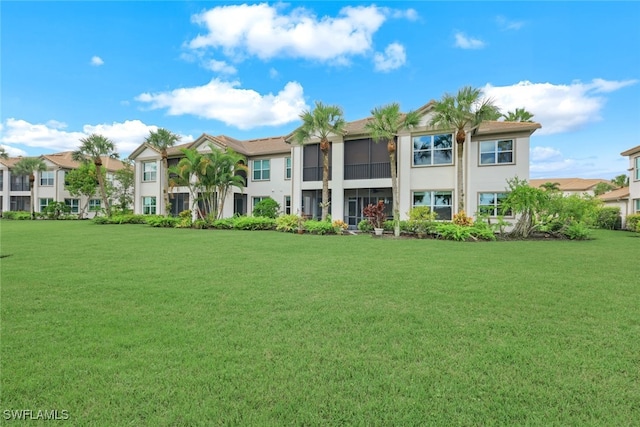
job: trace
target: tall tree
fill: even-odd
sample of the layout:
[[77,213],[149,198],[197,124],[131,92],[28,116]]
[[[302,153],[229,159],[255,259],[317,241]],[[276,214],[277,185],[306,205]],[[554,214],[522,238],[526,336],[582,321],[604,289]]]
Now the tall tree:
[[294,138],[297,143],[302,145],[314,138],[320,139],[320,149],[322,153],[323,163],[322,196],[322,213],[321,220],[326,220],[329,210],[329,192],[328,188],[329,174],[329,156],[331,145],[329,138],[331,134],[337,135],[342,135],[345,126],[345,122],[342,109],[338,106],[334,105],[324,105],[321,101],[316,101],[314,111],[303,111],[300,117],[304,123],[294,132]]
[[84,162],[91,162],[95,165],[97,178],[101,196],[107,215],[111,217],[111,209],[106,191],[105,180],[102,173],[103,157],[117,159],[119,157],[114,144],[110,139],[98,134],[91,134],[90,136],[80,139],[81,144],[77,150],[72,153],[72,157],[75,161]]
[[217,204],[215,214],[217,219],[222,218],[225,201],[229,190],[233,187],[243,190],[246,183],[244,177],[237,173],[241,170],[248,171],[244,163],[246,161],[245,157],[237,153],[230,149],[220,150],[210,144],[211,152],[205,155],[210,159],[208,173],[215,189]]
[[95,165],[91,163],[82,163],[79,167],[68,172],[65,177],[65,188],[72,196],[77,197],[83,196],[87,199],[85,203],[81,208],[79,214],[79,218],[83,218],[85,212],[91,198],[93,198],[96,193],[98,186],[98,182]]
[[25,157],[18,161],[12,169],[12,173],[18,175],[29,175],[30,193],[31,219],[35,219],[34,185],[36,177],[35,176],[36,173],[46,171],[46,165],[42,159],[38,157]]
[[133,162],[129,159],[125,159],[123,162],[124,167],[114,172],[115,181],[117,181],[117,185],[114,185],[113,192],[114,192],[113,197],[119,202],[119,207],[123,212],[127,212],[129,210],[129,206],[133,204],[134,191],[135,175],[133,166]]
[[169,168],[169,172],[175,176],[170,177],[169,184],[171,188],[182,186],[187,186],[189,193],[192,211],[196,213],[198,218],[203,218],[204,214],[200,209],[198,202],[201,189],[201,183],[198,176],[205,174],[208,162],[203,154],[194,149],[180,148],[183,155],[178,164]]
[[0,158],[4,159],[8,159],[9,156],[4,147],[0,146]]
[[629,176],[625,174],[622,174],[615,177],[611,180],[612,183],[619,188],[626,187],[630,186],[629,185]]
[[171,210],[170,208],[168,194],[169,179],[168,162],[168,154],[167,152],[168,148],[173,147],[181,138],[179,135],[175,134],[168,130],[160,127],[156,132],[151,131],[149,135],[144,141],[149,144],[159,151],[161,155],[163,167],[163,180],[162,184],[164,205],[166,214],[169,214]]
[[465,175],[463,161],[464,146],[468,130],[472,131],[484,121],[493,119],[500,114],[499,109],[490,98],[483,98],[483,93],[481,89],[466,86],[460,89],[456,95],[446,94],[434,104],[434,114],[430,125],[445,129],[454,129],[457,146],[457,181],[458,211],[464,210],[464,202],[465,194],[464,179]]
[[396,156],[398,133],[405,129],[410,129],[418,125],[421,116],[418,112],[412,111],[405,114],[401,113],[399,103],[393,103],[380,107],[376,107],[371,111],[372,119],[365,124],[365,129],[370,132],[372,138],[377,142],[386,142],[389,155],[391,174],[393,201],[394,234],[397,238],[400,234],[399,218],[400,216],[399,209],[399,198]]
[[516,110],[507,112],[508,113],[501,116],[504,117],[505,121],[514,122],[532,122],[534,115],[526,110],[525,108],[516,108]]

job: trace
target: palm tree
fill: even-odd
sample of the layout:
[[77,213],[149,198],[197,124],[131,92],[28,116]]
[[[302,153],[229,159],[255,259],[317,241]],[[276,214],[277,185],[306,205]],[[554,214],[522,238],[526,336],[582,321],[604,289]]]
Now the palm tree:
[[539,187],[545,191],[550,192],[559,192],[560,190],[560,184],[557,182],[545,182],[545,183],[539,186]]
[[516,110],[507,112],[508,113],[501,116],[504,117],[505,121],[512,122],[532,122],[534,115],[526,110],[525,108],[516,108]]
[[500,114],[492,99],[482,99],[483,90],[467,86],[460,89],[456,95],[445,94],[434,106],[434,115],[430,124],[436,127],[454,130],[457,147],[457,175],[458,211],[464,210],[464,191],[463,152],[466,139],[466,128],[472,131],[484,121],[494,119]]
[[197,218],[203,218],[204,216],[199,207],[198,202],[198,195],[201,189],[201,183],[198,177],[205,174],[208,163],[207,159],[201,153],[194,149],[180,148],[183,155],[178,164],[169,168],[169,172],[174,175],[168,183],[171,188],[179,186],[188,186],[192,211],[197,213]]
[[218,219],[222,217],[224,205],[228,192],[233,187],[239,188],[242,192],[246,183],[245,178],[236,173],[241,170],[248,171],[248,168],[242,163],[246,161],[245,157],[237,153],[230,149],[220,150],[210,144],[211,152],[206,155],[209,160],[208,172],[211,176],[211,181],[215,189],[217,200],[217,204],[214,216]]
[[18,161],[13,168],[12,173],[19,175],[29,175],[30,193],[31,219],[35,218],[34,186],[35,180],[35,173],[46,171],[46,165],[41,157],[25,157]]
[[168,183],[169,179],[168,164],[168,154],[167,152],[168,148],[173,147],[181,138],[179,135],[175,134],[168,130],[160,127],[156,132],[150,132],[149,136],[144,141],[159,151],[160,151],[163,165],[164,175],[162,184],[163,192],[164,207],[167,214],[170,212],[170,207],[168,195]]
[[629,176],[625,174],[622,174],[615,177],[610,181],[619,188],[628,187],[629,185]]
[[294,139],[300,146],[314,138],[320,139],[320,149],[323,155],[323,173],[322,196],[322,221],[327,219],[329,208],[329,193],[328,189],[329,173],[329,154],[331,145],[329,139],[330,134],[338,135],[342,135],[345,125],[342,109],[338,106],[334,105],[324,105],[321,101],[316,101],[314,111],[305,111],[299,116],[304,123],[294,132]]
[[107,215],[111,217],[111,210],[106,191],[104,179],[102,172],[103,157],[115,159],[119,158],[114,144],[110,139],[98,134],[91,134],[90,136],[80,139],[81,144],[79,148],[72,153],[73,160],[83,162],[93,162],[96,168],[96,176],[98,180],[102,201],[105,207]]
[[4,159],[8,159],[8,154],[5,149],[5,148],[0,146],[0,158]]
[[393,103],[380,107],[374,108],[371,113],[373,118],[365,124],[365,129],[371,133],[371,137],[377,142],[386,142],[389,155],[391,174],[393,201],[393,210],[394,234],[397,238],[400,234],[399,219],[399,202],[397,168],[396,161],[397,140],[399,132],[404,129],[410,129],[418,125],[421,115],[414,111],[404,114],[400,113],[400,107],[398,103]]

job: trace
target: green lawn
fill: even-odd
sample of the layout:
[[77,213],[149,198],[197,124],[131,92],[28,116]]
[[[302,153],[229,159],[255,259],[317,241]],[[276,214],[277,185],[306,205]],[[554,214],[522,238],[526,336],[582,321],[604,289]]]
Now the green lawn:
[[640,421],[640,238],[632,233],[596,231],[594,240],[467,243],[429,240],[377,239],[370,236],[318,236],[281,233],[150,228],[142,225],[100,226],[84,221],[0,221],[1,225],[1,423],[20,424],[6,419],[8,410],[65,410],[72,425],[258,425],[632,425]]

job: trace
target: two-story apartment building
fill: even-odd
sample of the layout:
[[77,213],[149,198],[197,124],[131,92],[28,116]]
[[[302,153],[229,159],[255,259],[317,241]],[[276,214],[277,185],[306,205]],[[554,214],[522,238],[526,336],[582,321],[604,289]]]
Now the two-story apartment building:
[[[250,214],[257,203],[264,198],[271,197],[279,203],[283,212],[290,213],[292,192],[291,147],[285,143],[283,136],[241,141],[227,136],[215,136],[204,134],[192,142],[172,147],[167,150],[169,167],[176,165],[184,155],[181,149],[194,149],[202,153],[208,152],[212,146],[216,149],[230,149],[246,157],[248,173],[240,173],[245,177],[246,185],[244,190],[233,188],[224,204],[222,217]],[[163,194],[163,183],[166,178],[160,152],[147,143],[143,143],[128,157],[135,162],[135,193],[134,212],[141,214],[164,214],[166,210]],[[195,195],[189,194],[189,190],[185,185],[169,189],[170,214],[176,215],[185,210],[192,209]]]
[[[429,206],[443,220],[450,219],[457,210],[457,167],[464,167],[465,211],[474,216],[480,208],[497,215],[499,203],[506,195],[507,180],[516,177],[529,179],[529,146],[531,134],[541,126],[537,123],[490,121],[468,131],[461,165],[457,164],[457,146],[452,130],[443,131],[429,126],[433,103],[429,103],[419,110],[423,115],[420,126],[399,135],[396,153],[399,187],[401,217],[405,219],[412,206]],[[280,204],[283,212],[300,213],[308,217],[319,218],[321,214],[322,156],[318,141],[310,141],[301,146],[293,141],[293,132],[287,136],[241,141],[225,136],[212,136],[204,134],[194,141],[169,149],[169,164],[176,164],[182,155],[181,148],[194,148],[203,152],[209,149],[209,144],[221,149],[228,147],[247,157],[249,169],[245,191],[234,190],[225,204],[224,218],[236,214],[250,214],[255,204],[264,197],[270,196]],[[370,117],[347,123],[343,135],[331,135],[330,166],[330,211],[333,219],[342,219],[353,228],[363,219],[362,208],[383,199],[390,209],[392,202],[391,172],[386,144],[372,140],[365,127]],[[143,144],[129,156],[135,161],[136,187],[135,213],[164,213],[162,190],[163,171],[160,153],[148,144]],[[171,210],[174,215],[191,206],[187,188],[173,188]]]
[[[72,159],[72,151],[49,154],[40,156],[46,166],[46,171],[36,173],[33,192],[35,212],[42,212],[52,202],[65,202],[71,209],[71,213],[78,214],[83,210],[91,217],[101,208],[101,199],[98,192],[92,198],[73,196],[65,189],[65,177],[68,172],[79,167],[79,163]],[[30,211],[32,202],[28,175],[19,175],[12,173],[12,168],[22,159],[18,158],[0,159],[0,204],[2,211]],[[103,166],[106,170],[107,179],[113,182],[113,173],[123,167],[122,161],[105,157],[103,161]]]
[[629,159],[629,203],[630,204],[628,213],[633,214],[640,214],[640,145],[632,148],[621,153],[622,156],[627,156]]

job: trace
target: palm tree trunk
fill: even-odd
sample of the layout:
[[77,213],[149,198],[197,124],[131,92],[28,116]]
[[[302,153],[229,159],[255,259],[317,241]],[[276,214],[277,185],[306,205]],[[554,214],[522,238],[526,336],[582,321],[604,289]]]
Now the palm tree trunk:
[[105,186],[104,180],[101,171],[101,164],[94,163],[96,168],[96,172],[102,200],[104,204],[106,212],[108,217],[111,217],[111,210],[107,196]]
[[394,140],[388,142],[388,148],[390,159],[391,178],[392,186],[393,208],[394,237],[400,237],[399,208],[398,181],[397,177],[396,156],[396,142],[394,137]]
[[162,152],[162,163],[164,172],[163,175],[163,183],[162,181],[163,194],[164,208],[167,216],[170,214],[170,207],[168,193],[168,183],[169,179],[168,162],[166,150]]
[[35,177],[34,173],[29,174],[30,191],[30,195],[31,215],[31,219],[34,220],[35,218],[35,208],[34,191],[34,187]]
[[323,154],[323,175],[322,198],[322,213],[321,220],[324,221],[327,219],[329,210],[329,191],[328,187],[329,175],[329,152],[330,146],[328,141],[322,141],[320,147]]
[[463,158],[464,144],[458,144],[457,161],[457,183],[458,203],[458,207],[457,211],[459,212],[464,210],[464,176]]

